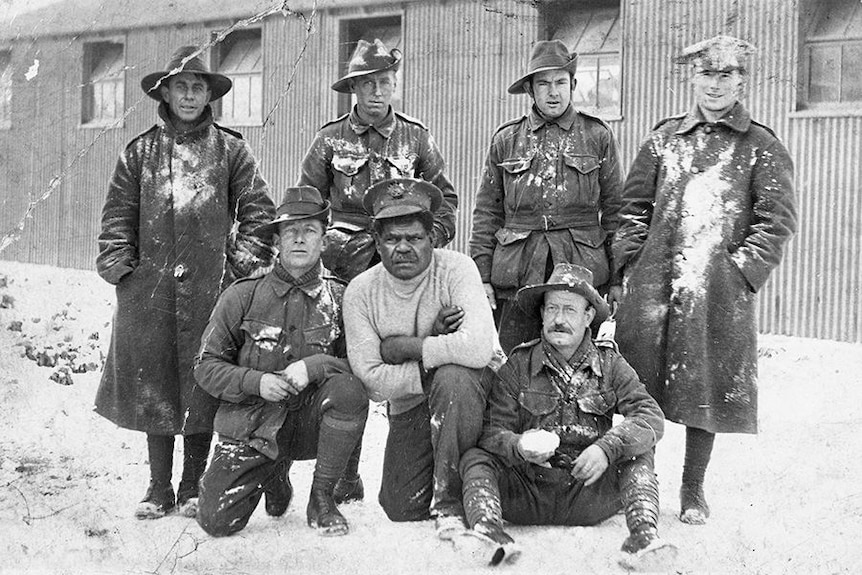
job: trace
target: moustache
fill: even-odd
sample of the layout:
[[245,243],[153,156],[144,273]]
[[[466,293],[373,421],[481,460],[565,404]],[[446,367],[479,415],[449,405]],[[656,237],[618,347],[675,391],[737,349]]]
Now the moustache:
[[549,332],[557,332],[562,333],[571,334],[573,333],[571,329],[570,329],[564,325],[558,324],[554,324],[549,330]]

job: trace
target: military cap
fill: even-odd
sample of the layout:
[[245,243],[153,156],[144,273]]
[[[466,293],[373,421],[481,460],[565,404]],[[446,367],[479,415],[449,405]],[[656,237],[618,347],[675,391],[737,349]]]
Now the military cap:
[[261,236],[278,232],[278,227],[281,223],[312,219],[320,220],[326,226],[329,220],[330,212],[330,202],[323,200],[319,191],[311,186],[288,187],[284,194],[284,201],[277,209],[275,218],[270,222],[260,225],[257,229],[257,235]]
[[719,35],[686,47],[675,60],[677,64],[690,64],[720,72],[727,72],[735,70],[745,71],[750,56],[756,52],[756,48],[751,44],[743,40],[734,37],[723,35]]
[[359,77],[382,71],[389,70],[398,71],[402,55],[400,50],[396,49],[389,50],[380,39],[376,39],[371,43],[365,40],[359,40],[348,65],[348,72],[331,86],[333,90],[343,93],[350,93],[350,80]]
[[443,198],[441,190],[435,185],[424,180],[409,178],[395,178],[381,181],[369,187],[363,197],[363,205],[367,213],[377,220],[392,218],[415,213],[425,212],[434,213],[440,207]]

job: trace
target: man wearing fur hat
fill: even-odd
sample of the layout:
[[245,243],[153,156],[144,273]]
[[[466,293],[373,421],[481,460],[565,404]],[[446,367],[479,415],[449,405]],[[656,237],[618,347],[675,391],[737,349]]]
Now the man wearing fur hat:
[[487,390],[481,372],[496,356],[493,320],[474,264],[468,257],[453,250],[434,249],[434,215],[444,199],[439,189],[425,180],[398,178],[377,183],[365,193],[364,206],[374,218],[373,231],[381,262],[356,277],[346,288],[344,317],[350,365],[365,386],[372,401],[388,401],[389,432],[386,443],[379,502],[392,521],[416,521],[435,517],[438,535],[443,539],[464,526],[458,458],[478,440]]
[[[465,514],[471,529],[464,534],[488,543],[488,561],[493,564],[516,559],[520,551],[503,528],[502,519],[514,524],[545,525],[595,525],[623,509],[630,534],[622,546],[624,565],[634,568],[661,569],[676,555],[675,547],[657,538],[658,487],[653,468],[654,447],[664,432],[661,410],[612,343],[591,341],[590,323],[608,318],[609,306],[596,290],[591,272],[580,265],[558,263],[546,283],[524,287],[516,295],[524,313],[539,315],[543,326],[540,338],[517,346],[496,374],[490,389],[484,427],[478,446],[466,452],[461,460]],[[614,413],[625,417],[614,426]]]
[[218,301],[205,332],[195,376],[201,387],[222,401],[214,421],[220,440],[201,482],[198,522],[207,533],[217,536],[229,535],[244,528],[263,494],[267,515],[279,516],[286,512],[293,490],[286,474],[292,460],[317,458],[307,511],[307,523],[325,535],[344,535],[349,526],[333,500],[333,491],[360,436],[368,413],[368,400],[361,381],[352,375],[347,363],[341,314],[344,285],[323,268],[320,257],[326,242],[325,234],[331,207],[313,187],[289,188],[274,220],[258,230],[262,237],[274,235],[279,252],[275,268],[263,278],[239,280],[227,289]]
[[[144,92],[158,102],[159,123],[133,140],[123,151],[112,176],[102,214],[97,270],[104,280],[116,285],[117,304],[108,356],[96,400],[96,412],[122,427],[146,432],[151,476],[149,488],[135,515],[141,520],[162,517],[177,506],[184,515],[195,516],[199,479],[206,463],[212,435],[212,420],[217,403],[193,382],[193,365],[207,318],[221,291],[235,279],[271,262],[269,239],[260,239],[253,230],[273,217],[274,207],[253,155],[239,134],[214,124],[210,103],[231,90],[231,79],[210,71],[195,45],[178,48],[163,70],[146,75],[140,83]],[[184,465],[176,499],[171,481],[174,435],[184,435]]]
[[710,511],[704,495],[704,480],[716,433],[757,433],[757,403],[756,294],[781,259],[784,245],[796,230],[792,161],[786,149],[770,129],[752,120],[740,100],[748,75],[748,61],[755,48],[746,42],[729,36],[718,36],[686,48],[677,61],[689,67],[695,103],[687,113],[660,121],[642,144],[624,188],[620,227],[614,242],[615,263],[624,279],[624,296],[616,318],[619,346],[663,409],[668,420],[686,425],[686,448],[682,478],[680,520],[691,525],[705,523]]
[[[390,103],[397,87],[397,75],[402,55],[398,49],[389,50],[378,38],[371,42],[360,40],[349,62],[347,73],[331,86],[334,91],[356,95],[356,104],[350,112],[323,126],[317,134],[303,161],[299,185],[315,186],[333,205],[333,220],[328,235],[328,245],[323,255],[323,264],[346,282],[379,261],[371,231],[371,219],[362,206],[363,193],[374,183],[392,178],[420,178],[430,182],[443,192],[443,200],[433,217],[434,247],[443,247],[453,239],[455,232],[455,213],[459,201],[445,172],[444,160],[429,130],[419,121],[393,109]],[[363,499],[364,489],[358,474],[359,447],[351,460],[345,480],[338,485],[337,494],[339,500]]]
[[507,352],[518,343],[537,337],[541,327],[538,318],[524,313],[513,301],[517,289],[525,285],[540,283],[549,276],[555,264],[563,262],[577,263],[591,270],[598,287],[612,299],[619,293],[618,278],[611,273],[610,241],[616,229],[622,180],[616,140],[609,126],[599,119],[575,110],[571,104],[577,58],[560,40],[538,42],[533,48],[527,71],[507,89],[510,94],[528,94],[534,102],[529,113],[503,124],[492,137],[474,209],[470,252],[480,271],[488,299],[493,309],[503,349]]

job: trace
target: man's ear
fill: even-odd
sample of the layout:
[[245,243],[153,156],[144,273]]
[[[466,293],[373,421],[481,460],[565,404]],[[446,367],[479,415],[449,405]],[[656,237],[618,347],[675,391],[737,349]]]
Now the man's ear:
[[589,317],[589,322],[587,323],[593,323],[591,322],[595,319],[596,311],[596,310],[594,306],[590,305],[586,311]]
[[529,94],[532,98],[534,96],[533,92],[532,81],[532,76],[524,81],[522,85],[525,92]]
[[162,99],[165,103],[168,99],[169,90],[167,86],[165,85],[165,81],[163,78],[162,83],[159,87],[159,91],[161,95]]

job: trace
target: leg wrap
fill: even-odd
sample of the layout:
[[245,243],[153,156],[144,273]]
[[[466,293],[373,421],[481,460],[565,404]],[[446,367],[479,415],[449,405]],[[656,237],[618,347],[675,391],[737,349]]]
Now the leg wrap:
[[659,507],[658,483],[651,465],[641,456],[626,462],[620,465],[619,472],[621,494],[628,530],[633,534],[657,529]]

